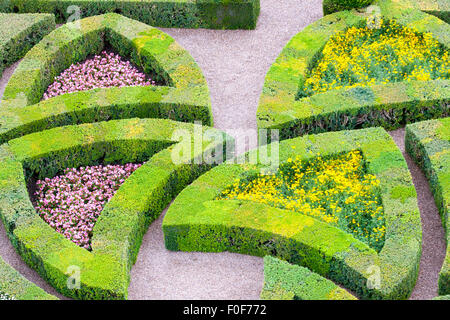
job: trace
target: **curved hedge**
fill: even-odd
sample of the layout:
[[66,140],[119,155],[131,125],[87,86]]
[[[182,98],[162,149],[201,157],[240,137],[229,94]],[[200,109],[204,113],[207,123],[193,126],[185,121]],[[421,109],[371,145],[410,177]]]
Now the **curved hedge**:
[[[292,158],[310,159],[319,154],[325,156],[357,149],[361,151],[366,160],[369,173],[375,174],[380,181],[381,195],[386,222],[385,244],[379,254],[349,234],[330,225],[300,213],[272,207],[261,203],[233,200],[215,200],[221,191],[246,174],[249,166],[229,163],[220,165],[203,175],[180,193],[170,207],[163,221],[163,226],[166,248],[170,250],[219,252],[228,251],[260,256],[271,255],[308,268],[314,272],[344,286],[363,298],[377,298],[390,299],[407,298],[413,289],[417,277],[421,252],[422,231],[415,190],[404,158],[389,135],[380,127],[360,130],[335,132],[312,135],[281,141],[280,146],[280,163]],[[368,288],[366,284],[376,268],[380,268],[381,288]],[[268,145],[251,152],[266,154]]]
[[446,232],[447,252],[439,277],[439,295],[450,295],[450,218],[449,214],[450,200],[450,118],[441,119],[420,122],[406,126],[406,134],[405,143],[407,152],[421,168],[424,172],[428,180]]
[[5,68],[22,58],[30,48],[38,42],[55,28],[55,19],[53,15],[47,14],[0,14],[0,78]]
[[264,256],[264,285],[261,294],[261,299],[268,300],[357,300],[354,296],[344,289],[341,288],[329,280],[324,278],[317,274],[307,269],[297,265],[293,265],[286,262],[270,256]]
[[421,1],[413,0],[397,0],[397,2],[406,7],[418,9],[425,12],[433,15],[443,20],[448,23],[450,23],[450,2],[446,1],[438,0],[419,0]]
[[[450,3],[445,0],[395,0],[395,2],[407,8],[411,8],[418,9],[425,12],[433,15],[443,20],[448,23],[450,23]],[[362,8],[368,6],[374,2],[377,4],[375,0],[323,0],[323,10],[325,15],[345,10],[357,9]]]
[[[224,146],[215,140],[211,142],[203,139],[203,145],[192,147],[192,140],[173,136],[174,130],[183,130],[188,134],[194,132],[195,125],[160,119],[127,119],[55,128],[14,139],[0,146],[0,214],[9,238],[26,263],[33,268],[58,291],[67,296],[82,299],[126,299],[129,280],[129,270],[134,263],[144,234],[148,226],[183,188],[213,165],[195,161],[178,164],[171,160],[172,151],[178,146],[190,146],[192,150],[189,159],[197,159],[207,152],[226,146],[230,138],[218,130],[203,126],[203,131],[210,130],[224,139]],[[50,177],[62,172],[64,168],[91,165],[102,163],[121,163],[146,161],[150,159],[130,176],[106,205],[93,230],[92,251],[85,250],[55,231],[37,215],[28,195],[27,182],[31,177],[39,178]],[[70,266],[78,266],[81,272],[81,289],[69,289],[66,285],[69,276],[66,272]]]
[[[311,24],[291,39],[267,73],[257,112],[258,128],[280,129],[280,138],[289,138],[308,133],[381,126],[390,129],[396,128],[406,123],[449,115],[450,80],[418,81],[391,83],[384,85],[374,85],[349,89],[333,90],[298,99],[297,94],[305,80],[309,69],[328,40],[335,32],[342,31],[351,26],[359,25],[365,21],[366,15],[348,11],[342,11],[325,17]],[[386,19],[395,18],[399,24],[410,25],[422,32],[431,32],[440,43],[448,47],[450,43],[450,26],[441,20],[420,11],[412,9],[405,9],[387,0],[378,1],[382,14]]]
[[[155,28],[117,14],[107,14],[80,20],[60,27],[45,37],[39,44],[32,48],[18,66],[6,86],[0,111],[0,143],[26,134],[58,126],[122,118],[143,117],[169,118],[174,120],[186,122],[202,121],[207,125],[212,125],[211,104],[207,85],[201,71],[189,53],[176,43],[173,38]],[[99,52],[108,44],[120,55],[129,56],[132,61],[155,79],[166,84],[165,86],[103,88],[66,94],[41,101],[44,92],[53,81],[55,77],[72,64],[83,60],[90,55]]]
[[81,16],[85,17],[107,13],[118,13],[154,26],[163,27],[190,28],[235,29],[255,29],[260,7],[260,0],[133,0],[9,0],[0,2],[0,12],[17,12],[21,13],[38,12],[46,12],[55,14],[58,23],[65,23],[74,11],[67,10],[69,6],[79,6],[81,10]]
[[58,298],[45,292],[45,291],[31,282],[25,278],[18,272],[9,265],[0,257],[0,296],[5,294],[9,297],[15,300],[58,300]]
[[323,11],[324,15],[326,15],[337,12],[345,10],[357,9],[365,7],[369,5],[375,1],[373,0],[323,0]]

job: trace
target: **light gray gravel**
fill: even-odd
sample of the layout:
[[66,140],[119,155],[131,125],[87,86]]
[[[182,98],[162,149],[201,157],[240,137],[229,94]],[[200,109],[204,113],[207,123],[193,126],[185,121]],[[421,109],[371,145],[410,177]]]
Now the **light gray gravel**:
[[[261,12],[256,30],[229,30],[161,29],[173,37],[190,52],[203,71],[210,89],[215,126],[238,138],[241,134],[232,129],[256,129],[256,111],[265,76],[270,66],[291,37],[308,25],[322,16],[321,0],[261,0]],[[163,215],[151,225],[144,239],[136,263],[131,272],[131,280],[129,291],[129,299],[258,299],[263,282],[263,266],[261,258],[229,253],[199,253],[171,252],[165,249],[161,227]],[[442,229],[428,184],[420,171],[406,154],[406,157],[417,190],[424,232],[424,246],[419,279],[411,299],[427,299],[436,295],[437,277],[445,247]],[[0,255],[26,277],[54,295],[54,290],[41,279],[34,271],[27,267],[13,249],[1,225],[0,230]],[[14,68],[6,70],[0,82],[0,97],[3,92],[4,87]],[[390,133],[402,149],[404,135],[402,130]]]

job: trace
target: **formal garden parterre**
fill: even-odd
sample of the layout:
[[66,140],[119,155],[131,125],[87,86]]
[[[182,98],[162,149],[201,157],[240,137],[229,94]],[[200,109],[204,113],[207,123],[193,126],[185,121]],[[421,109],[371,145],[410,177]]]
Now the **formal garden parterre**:
[[[135,1],[13,0],[0,2],[0,11],[28,14],[0,14],[0,23],[14,21],[22,27],[13,34],[1,35],[0,49],[5,67],[24,56],[5,88],[0,111],[0,215],[11,243],[26,263],[64,296],[79,299],[127,299],[131,270],[148,227],[172,201],[162,224],[166,249],[173,251],[232,252],[264,257],[264,282],[261,299],[314,300],[408,299],[413,291],[419,272],[422,250],[422,227],[416,192],[406,160],[386,130],[406,126],[406,149],[427,175],[448,238],[449,125],[449,41],[448,10],[445,1],[429,0],[413,3],[408,0],[361,0],[323,1],[325,15],[292,38],[268,71],[257,111],[258,129],[279,129],[282,141],[262,146],[247,153],[248,159],[257,159],[256,164],[240,163],[236,157],[218,166],[204,159],[233,149],[234,139],[213,127],[209,88],[197,63],[172,37],[154,27],[254,29],[259,12],[259,0],[204,1],[194,0]],[[26,279],[0,258],[0,300],[57,299]],[[448,300],[449,290],[449,248],[439,276],[439,300]],[[55,28],[55,21],[64,23],[71,13],[70,5],[79,5],[85,18]],[[279,144],[279,167],[268,167],[262,159],[277,148]],[[82,274],[79,287],[68,286],[74,266]],[[200,128],[196,120],[205,124],[199,134],[217,138],[202,141],[199,147],[193,139]],[[180,150],[190,150],[182,163],[175,162],[172,156]],[[182,132],[190,138],[183,139],[175,132]]]
[[[188,122],[201,121],[206,125],[212,125],[211,105],[207,85],[201,71],[190,55],[169,36],[155,28],[117,14],[110,14],[86,18],[63,26],[48,35],[37,45],[29,51],[17,68],[6,86],[2,102],[0,135],[3,141],[29,133],[63,125],[132,117],[149,118],[167,118]],[[132,86],[101,88],[64,94],[42,100],[46,90],[63,71],[75,63],[84,61],[89,55],[98,54],[107,47],[111,47],[119,55],[126,57],[154,80],[164,84],[159,86]]]

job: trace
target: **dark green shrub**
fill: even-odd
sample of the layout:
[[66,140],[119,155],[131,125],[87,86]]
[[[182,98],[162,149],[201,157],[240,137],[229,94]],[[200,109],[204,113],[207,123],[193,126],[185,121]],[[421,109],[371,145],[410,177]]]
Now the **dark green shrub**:
[[324,15],[325,15],[345,10],[357,9],[365,7],[373,3],[375,1],[373,0],[323,0],[323,9]]
[[27,51],[55,28],[55,19],[53,15],[49,14],[0,14],[0,78],[5,68],[22,58],[27,52]]
[[153,26],[162,27],[189,28],[236,29],[254,29],[259,15],[259,0],[161,0],[157,1],[151,0],[9,0],[0,2],[0,12],[16,12],[23,13],[46,12],[55,14],[58,23],[65,23],[74,11],[67,11],[68,7],[75,5],[81,8],[81,17],[86,17],[108,13],[117,13]]

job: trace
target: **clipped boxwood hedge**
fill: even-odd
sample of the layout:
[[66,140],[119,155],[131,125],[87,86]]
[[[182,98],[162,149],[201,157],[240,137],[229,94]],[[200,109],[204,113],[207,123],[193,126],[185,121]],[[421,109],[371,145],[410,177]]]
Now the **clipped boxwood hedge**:
[[425,12],[433,15],[443,20],[448,23],[450,23],[450,2],[447,0],[419,0],[421,1],[415,0],[396,0],[397,2],[406,7],[411,8],[415,8],[421,10]]
[[[183,130],[187,133],[195,132],[195,125],[163,119],[138,119],[137,118],[55,128],[14,139],[0,146],[0,215],[12,244],[28,265],[34,269],[57,290],[66,296],[81,299],[126,299],[129,280],[129,270],[134,263],[144,234],[148,226],[184,187],[213,165],[196,161],[178,164],[172,161],[172,151],[179,146],[190,146],[192,150],[189,159],[197,159],[205,152],[211,152],[227,145],[215,140],[211,142],[203,139],[203,145],[197,146],[189,139],[173,137],[174,130]],[[100,163],[122,163],[147,161],[129,177],[105,206],[93,230],[92,251],[81,248],[52,229],[36,212],[30,200],[27,189],[27,181],[33,177],[41,179],[59,174],[66,168],[92,165]],[[69,289],[66,284],[69,276],[66,272],[71,265],[81,268],[81,289]],[[231,141],[229,137],[215,129],[203,127],[203,133],[207,130],[222,137],[225,143]]]
[[260,0],[143,0],[9,0],[0,2],[0,12],[14,12],[27,13],[44,12],[56,14],[57,23],[65,23],[73,12],[66,9],[74,5],[81,7],[81,16],[85,17],[107,13],[115,12],[151,25],[161,27],[192,28],[233,29],[255,29],[260,7]]
[[0,257],[0,296],[5,294],[10,298],[17,300],[58,300],[58,298],[45,292],[45,291],[31,282],[25,278],[8,264]]
[[446,232],[447,252],[439,277],[439,295],[450,295],[450,218],[449,214],[450,200],[450,118],[420,122],[406,126],[406,134],[405,143],[407,151],[424,172],[428,180]]
[[374,0],[323,0],[323,9],[324,15],[325,15],[345,10],[357,9],[362,8],[368,6],[374,2]]
[[25,55],[27,51],[55,28],[55,19],[53,15],[49,14],[0,14],[0,78],[4,70],[4,69],[20,59]]
[[[271,255],[292,263],[300,265],[349,289],[362,298],[377,299],[400,299],[409,297],[417,278],[421,252],[422,230],[415,189],[404,158],[387,132],[381,128],[364,129],[317,134],[281,141],[279,153],[280,163],[299,157],[303,160],[312,159],[320,153],[321,157],[360,149],[366,161],[368,172],[376,175],[380,182],[380,189],[386,223],[385,245],[378,255],[374,250],[351,235],[328,224],[297,212],[272,207],[261,203],[233,200],[214,200],[224,189],[246,175],[249,165],[225,163],[206,173],[182,191],[169,208],[163,222],[166,249],[170,250],[219,252],[227,251],[260,256]],[[365,285],[378,267],[380,271],[381,288],[369,288]],[[257,157],[266,155],[271,146],[267,145],[253,151]]]
[[[297,94],[317,56],[332,35],[349,27],[365,23],[366,15],[348,11],[342,11],[322,18],[307,27],[291,39],[267,73],[257,112],[258,127],[279,129],[281,139],[298,136],[303,134],[378,126],[394,129],[407,123],[441,117],[449,115],[450,80],[418,81],[392,83],[383,85],[374,85],[347,89],[333,90],[298,99]],[[448,47],[450,43],[450,26],[438,18],[414,9],[405,9],[388,0],[381,0],[376,3],[380,6],[383,17],[387,19],[395,18],[399,24],[413,27],[422,32],[431,32],[440,43]]]
[[357,300],[354,296],[344,289],[341,288],[329,280],[322,277],[306,268],[297,265],[293,265],[271,256],[264,256],[264,285],[261,294],[261,299],[268,300]]
[[[212,125],[211,104],[207,84],[200,69],[188,52],[175,42],[173,38],[155,28],[114,13],[88,18],[64,25],[46,36],[39,44],[32,48],[18,66],[6,86],[0,111],[0,143],[26,134],[58,126],[123,118],[141,117],[166,118],[186,122],[202,121],[206,125]],[[82,61],[92,54],[98,53],[107,45],[111,46],[118,54],[129,57],[131,61],[141,68],[154,79],[164,83],[164,86],[136,86],[117,88],[101,88],[85,91],[65,94],[42,101],[43,94],[54,78],[73,63]]]
[[[446,0],[395,0],[395,2],[405,7],[410,8],[418,9],[425,12],[433,15],[443,20],[448,23],[450,23],[450,2]],[[377,1],[373,0],[323,0],[323,10],[325,15],[344,10],[359,9],[368,6]]]

